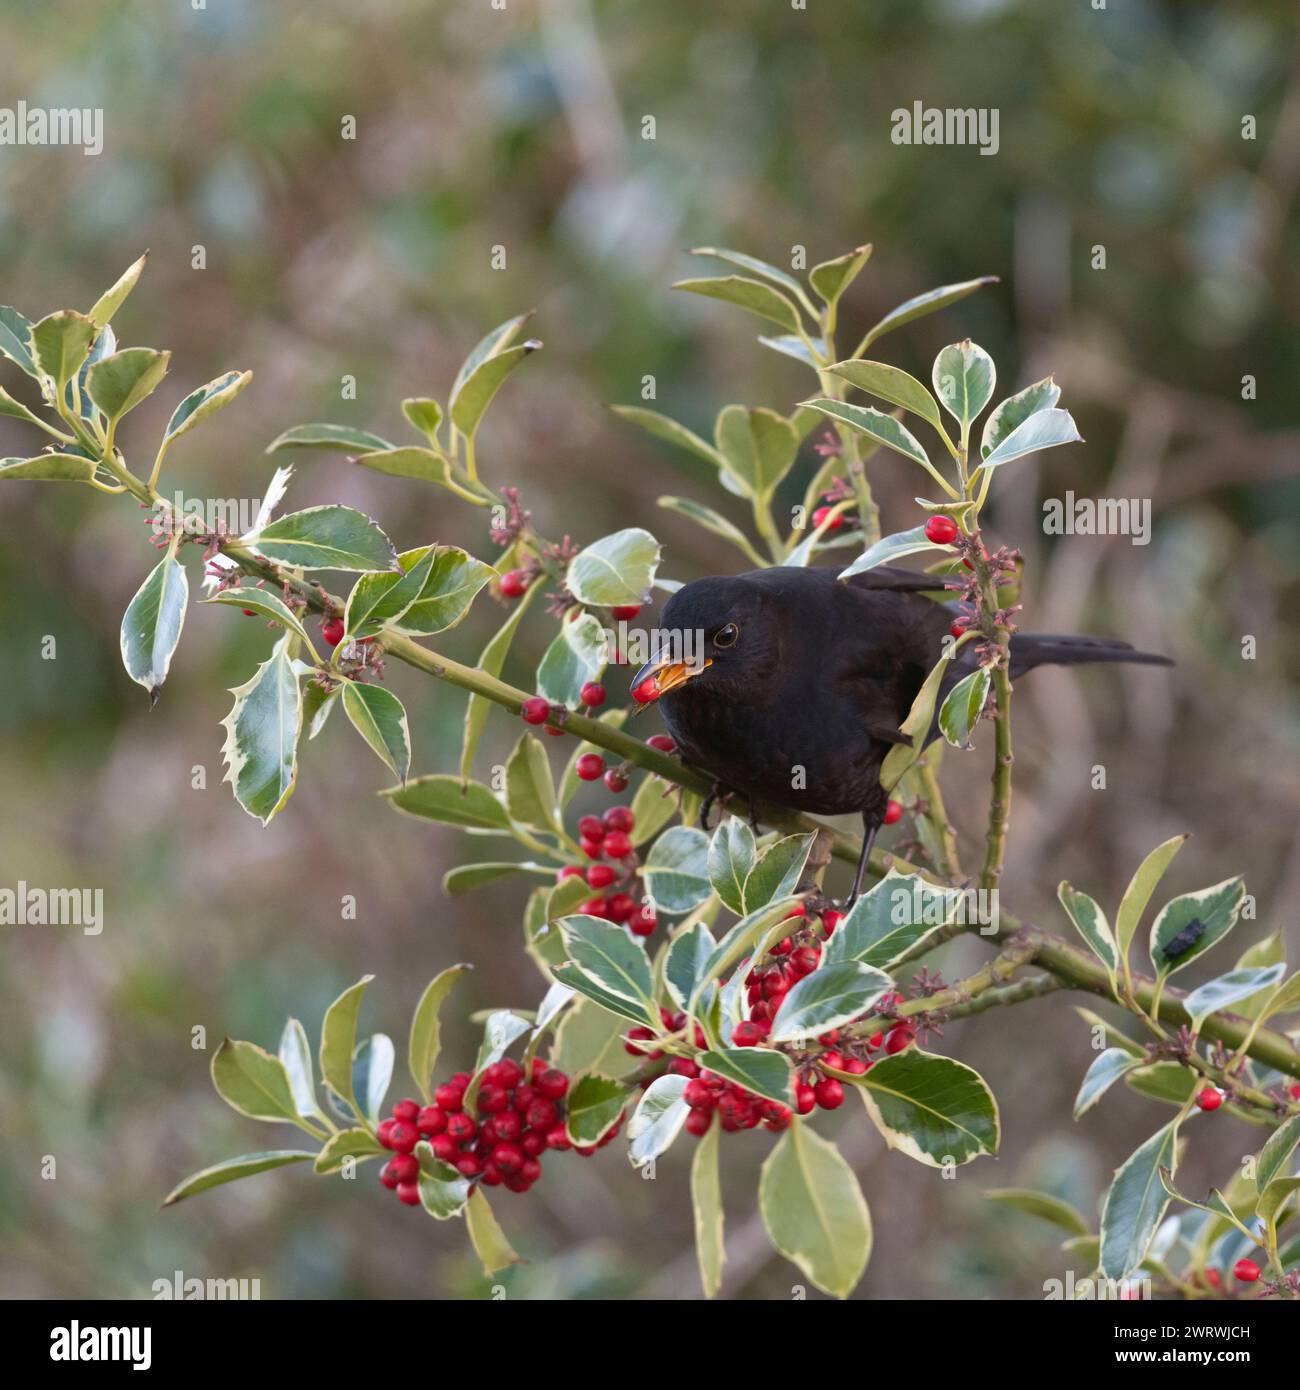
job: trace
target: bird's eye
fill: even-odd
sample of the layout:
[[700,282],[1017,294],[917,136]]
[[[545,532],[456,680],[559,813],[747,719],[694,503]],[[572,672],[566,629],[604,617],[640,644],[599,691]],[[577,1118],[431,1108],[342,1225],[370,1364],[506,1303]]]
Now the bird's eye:
[[725,648],[733,646],[739,638],[739,626],[734,623],[728,623],[717,631],[713,639],[713,644],[719,648]]

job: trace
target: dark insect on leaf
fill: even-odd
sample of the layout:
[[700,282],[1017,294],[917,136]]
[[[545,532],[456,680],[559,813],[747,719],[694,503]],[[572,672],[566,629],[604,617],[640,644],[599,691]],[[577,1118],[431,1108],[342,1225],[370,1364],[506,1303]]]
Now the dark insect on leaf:
[[1170,962],[1183,955],[1192,948],[1204,933],[1206,928],[1199,918],[1194,918],[1165,945],[1164,954],[1166,961]]

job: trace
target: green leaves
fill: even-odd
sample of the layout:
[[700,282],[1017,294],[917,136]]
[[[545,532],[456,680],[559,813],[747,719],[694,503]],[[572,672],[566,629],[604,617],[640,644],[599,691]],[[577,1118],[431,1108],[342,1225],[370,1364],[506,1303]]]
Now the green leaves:
[[981,1155],[996,1154],[1000,1137],[998,1108],[992,1092],[977,1071],[953,1059],[910,1048],[894,1056],[881,1058],[865,1075],[849,1078],[859,1086],[868,1114],[888,1145],[928,1166],[962,1165]]
[[512,318],[499,325],[481,339],[462,364],[454,381],[449,399],[449,413],[455,428],[465,435],[472,436],[486,407],[506,377],[524,356],[542,346],[540,342],[533,341],[508,351],[509,346],[532,314],[523,314]]
[[1284,961],[1270,966],[1235,970],[1208,982],[1189,992],[1182,1002],[1191,1019],[1193,1032],[1199,1032],[1205,1021],[1212,1013],[1230,1006],[1278,983],[1285,976],[1286,968]]
[[[559,924],[569,961],[581,975],[604,991],[642,1010],[652,1022],[657,1022],[657,1011],[653,1001],[654,989],[649,960],[643,947],[618,925],[585,914],[564,917]],[[566,978],[565,983],[572,985],[574,981]]]
[[0,459],[0,481],[7,480],[62,481],[87,482],[95,476],[96,468],[94,461],[83,456],[55,452],[42,454],[29,459],[13,458]]
[[373,1125],[378,1123],[381,1109],[391,1081],[396,1051],[391,1039],[385,1034],[377,1033],[359,1044],[354,1051],[352,1065],[352,1087],[359,1113]]
[[750,409],[740,405],[731,405],[721,411],[715,424],[715,438],[725,471],[738,486],[743,495],[762,502],[770,499],[776,488],[792,467],[798,450],[799,436],[793,425],[775,411],[762,408]]
[[215,1088],[228,1105],[244,1116],[269,1122],[290,1122],[303,1129],[284,1065],[280,1060],[254,1044],[225,1038],[212,1058],[211,1075]]
[[25,316],[10,306],[1,306],[0,311],[0,351],[22,369],[26,374],[35,378],[39,377],[33,354],[32,343],[32,324]]
[[845,580],[883,564],[889,564],[906,555],[928,550],[945,550],[953,554],[953,546],[936,544],[926,537],[923,525],[884,537],[867,548],[862,555],[839,574],[838,579]]
[[660,556],[660,545],[649,532],[641,528],[628,528],[602,538],[582,550],[570,561],[566,578],[567,588],[580,603],[601,607],[636,605],[644,602],[653,584]]
[[62,310],[50,315],[30,327],[34,363],[39,372],[54,381],[57,393],[61,394],[69,381],[76,375],[89,354],[91,344],[99,331],[91,318],[71,310]]
[[432,1081],[440,1051],[440,1034],[439,1015],[442,1003],[461,974],[471,967],[460,963],[447,968],[434,977],[426,988],[413,1014],[408,1044],[408,1070],[426,1104],[430,1102]]
[[394,449],[389,442],[370,432],[350,427],[323,423],[315,423],[293,427],[280,435],[267,447],[266,453],[271,453],[290,448],[310,448],[361,454]]
[[717,1048],[702,1053],[699,1058],[700,1065],[737,1084],[766,1098],[787,1106],[791,1105],[793,1097],[793,1067],[786,1054],[763,1047],[745,1048]]
[[353,1059],[356,1043],[357,1021],[364,991],[374,976],[365,975],[333,1001],[327,1010],[322,1023],[319,1058],[321,1074],[327,1087],[341,1100],[347,1103],[354,1115],[360,1113],[354,1089]]
[[1074,1236],[1088,1236],[1089,1226],[1077,1209],[1067,1202],[1050,1194],[1027,1189],[991,1189],[982,1194],[987,1199],[1043,1219]]
[[407,814],[469,829],[510,831],[510,821],[505,809],[489,788],[480,783],[471,781],[463,783],[457,777],[444,774],[434,774],[410,780],[405,786],[386,789],[379,794],[388,798],[395,808]]
[[193,1174],[172,1190],[162,1202],[162,1207],[168,1207],[186,1198],[218,1186],[286,1165],[315,1159],[313,1152],[281,1150],[252,1153],[224,1161]]
[[[513,612],[486,645],[479,657],[478,666],[486,674],[494,678],[499,676],[517,629],[534,595],[543,589],[542,585],[531,585],[516,603]],[[468,779],[477,747],[482,735],[492,703],[485,697],[471,692],[466,709],[460,767],[461,779]]]
[[815,265],[809,273],[809,280],[814,290],[828,306],[833,306],[856,278],[871,256],[874,247],[868,243],[840,257]]
[[799,1120],[794,1121],[763,1164],[759,1188],[759,1204],[764,1224],[775,1248],[798,1267],[822,1291],[844,1299],[862,1277],[870,1255],[872,1239],[870,1213],[851,1169],[836,1148]]
[[352,1127],[333,1134],[325,1143],[316,1157],[313,1167],[316,1175],[327,1175],[340,1171],[349,1160],[356,1164],[381,1155],[386,1152],[365,1128]]
[[697,1144],[693,1158],[690,1178],[696,1247],[703,1290],[706,1297],[713,1298],[720,1289],[725,1258],[724,1235],[724,1215],[721,1191],[718,1154],[720,1126],[714,1123]]
[[568,1094],[567,1134],[574,1146],[586,1147],[596,1144],[614,1128],[623,1112],[630,1089],[625,1083],[612,1078],[592,1073],[580,1078]]
[[1038,411],[1054,407],[1060,396],[1060,389],[1049,376],[999,403],[986,420],[981,440],[981,456],[985,458],[1015,429]]
[[1225,936],[1235,923],[1245,895],[1243,879],[1235,877],[1203,890],[1175,898],[1162,909],[1152,926],[1149,943],[1151,960],[1160,976],[1170,975],[1190,963]]
[[1280,1176],[1286,1176],[1284,1171],[1300,1143],[1300,1116],[1292,1116],[1281,1124],[1268,1139],[1257,1156],[1255,1165],[1256,1187],[1261,1192]]
[[279,595],[268,589],[238,587],[219,590],[204,602],[246,609],[273,620],[302,639],[310,649],[312,645],[310,637],[298,616]]
[[432,546],[399,557],[400,575],[384,572],[362,574],[355,583],[348,599],[344,620],[346,638],[354,640],[379,633],[387,625],[395,622],[404,615],[419,595],[429,576],[434,560]]
[[606,666],[607,647],[604,629],[594,615],[584,611],[575,620],[563,622],[539,664],[536,676],[536,692],[551,703],[574,709],[581,704],[581,689],[586,682],[598,681]]
[[688,1083],[687,1077],[667,1073],[656,1079],[645,1091],[628,1123],[629,1157],[634,1166],[638,1167],[657,1158],[669,1148],[676,1139],[689,1113],[689,1108],[682,1097]]
[[301,1118],[323,1122],[325,1117],[317,1102],[311,1053],[303,1026],[297,1019],[289,1018],[283,1030],[277,1055],[284,1066],[297,1112]]
[[465,1209],[467,1231],[487,1277],[521,1261],[502,1231],[481,1188],[477,1187],[470,1193]]
[[1153,1235],[1168,1205],[1169,1197],[1161,1181],[1160,1170],[1162,1166],[1173,1173],[1179,1120],[1175,1119],[1161,1129],[1141,1146],[1117,1171],[1104,1203],[1101,1221],[1100,1271],[1110,1279],[1122,1279],[1139,1267],[1146,1256]]
[[188,394],[175,409],[164,431],[164,445],[168,446],[180,437],[226,406],[240,394],[252,378],[252,371],[237,372],[230,370]]
[[744,912],[743,896],[745,883],[757,855],[754,835],[747,823],[737,817],[727,816],[719,823],[710,840],[707,857],[707,872],[712,887],[727,908],[741,916]]
[[133,347],[117,352],[94,363],[87,373],[87,385],[89,396],[110,422],[116,422],[151,394],[166,374],[171,353],[142,347]]
[[987,667],[979,667],[957,683],[945,699],[939,713],[939,726],[945,740],[954,747],[965,749],[972,747],[971,734],[979,720],[987,701],[992,682],[992,670]]
[[690,499],[676,496],[662,496],[657,499],[659,506],[691,520],[705,529],[731,543],[756,567],[761,568],[767,563],[755,549],[741,529],[712,509]]
[[400,700],[384,687],[347,680],[342,687],[342,702],[350,722],[385,764],[405,783],[411,760],[410,738],[406,712]]
[[1106,968],[1114,988],[1119,956],[1115,940],[1105,915],[1098,904],[1089,896],[1072,888],[1068,883],[1062,882],[1058,887],[1058,898],[1075,927],[1090,948]]
[[112,317],[134,288],[146,264],[148,251],[130,265],[114,285],[98,299],[88,315],[93,324],[100,329],[106,327]]
[[638,425],[656,438],[675,445],[693,454],[721,470],[726,466],[721,454],[711,445],[688,428],[660,412],[643,407],[616,405],[610,408],[622,418]]
[[785,996],[771,1025],[770,1041],[775,1042],[805,1039],[845,1024],[865,1013],[893,984],[889,976],[880,971],[856,961],[825,963],[798,981]]
[[943,286],[913,297],[894,309],[868,331],[855,355],[860,356],[876,341],[886,333],[918,318],[938,310],[965,297],[986,285],[998,282],[998,277],[990,276]]
[[950,921],[955,911],[958,897],[952,892],[927,882],[916,875],[901,875],[892,868],[887,875],[860,896],[823,948],[823,968],[837,962],[856,961],[881,969],[887,969]]
[[742,896],[744,912],[751,915],[775,900],[787,897],[794,893],[802,876],[815,835],[808,833],[782,837],[766,847],[758,854],[746,877]]
[[177,543],[173,542],[162,559],[145,580],[128,605],[121,625],[120,646],[124,666],[129,676],[148,691],[152,704],[165,680],[183,627],[188,596],[188,581],[186,571],[176,558]]
[[928,456],[923,447],[905,427],[891,416],[872,408],[843,403],[827,398],[817,398],[801,403],[851,427],[875,442],[904,456],[933,472]]
[[833,365],[828,369],[829,373],[868,393],[911,412],[926,420],[946,438],[938,405],[928,389],[919,381],[908,373],[884,363],[853,359]]
[[702,981],[716,945],[705,921],[696,921],[676,933],[668,947],[663,962],[663,982],[678,1009],[689,1012],[690,1003]]
[[427,1214],[437,1220],[444,1220],[460,1215],[468,1202],[472,1184],[449,1165],[436,1158],[428,1141],[420,1140],[414,1151],[420,1166],[418,1185],[421,1204]]
[[1182,834],[1159,845],[1145,857],[1130,882],[1118,909],[1116,921],[1116,936],[1121,959],[1127,960],[1130,945],[1148,903],[1165,871],[1188,837]]
[[1125,1049],[1111,1046],[1098,1054],[1086,1072],[1074,1104],[1073,1116],[1077,1120],[1098,1101],[1113,1084],[1136,1067],[1143,1065],[1144,1058],[1135,1057]]
[[655,841],[646,857],[642,872],[643,880],[658,909],[672,915],[689,912],[706,900],[712,890],[709,875],[709,839],[703,832],[693,827],[678,825],[667,830]]
[[348,571],[395,570],[399,567],[393,544],[375,522],[354,509],[338,505],[324,505],[283,516],[242,540],[265,558],[308,570],[329,569]]
[[803,330],[796,305],[786,295],[762,281],[742,276],[728,276],[717,278],[701,278],[678,281],[671,286],[675,289],[720,300],[733,304],[758,316],[776,323],[790,332],[798,334]]
[[991,399],[996,379],[996,369],[988,353],[968,339],[941,349],[932,367],[932,380],[938,399],[959,424],[963,440],[967,437],[971,425]]
[[522,825],[536,829],[556,831],[560,825],[554,782],[545,750],[538,738],[524,732],[520,737],[505,767],[506,803],[510,818]]
[[224,780],[230,782],[239,805],[265,825],[281,810],[296,785],[298,735],[301,727],[302,701],[298,680],[288,648],[290,634],[286,633],[277,643],[268,661],[260,665],[250,681],[230,692],[236,697],[233,708],[221,725],[228,731],[221,751],[227,770]]
[[1003,438],[982,461],[982,468],[992,469],[1005,463],[1046,448],[1073,442],[1083,442],[1070,412],[1056,408],[1037,411]]

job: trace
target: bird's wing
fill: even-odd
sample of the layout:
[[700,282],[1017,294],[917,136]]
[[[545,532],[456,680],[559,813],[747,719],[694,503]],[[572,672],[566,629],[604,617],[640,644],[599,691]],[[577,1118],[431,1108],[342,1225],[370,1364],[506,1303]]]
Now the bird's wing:
[[942,594],[944,590],[943,576],[926,574],[896,566],[881,565],[853,576],[842,582],[856,591],[883,591]]

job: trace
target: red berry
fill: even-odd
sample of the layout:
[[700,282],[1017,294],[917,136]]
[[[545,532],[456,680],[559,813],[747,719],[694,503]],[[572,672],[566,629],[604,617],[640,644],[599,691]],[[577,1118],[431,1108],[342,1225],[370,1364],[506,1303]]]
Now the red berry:
[[381,1146],[387,1149],[392,1149],[391,1132],[397,1123],[395,1119],[388,1119],[377,1125],[376,1136]]
[[[240,610],[243,616],[257,616],[256,610],[244,608]],[[335,643],[330,645],[336,645]]]
[[1222,1284],[1222,1280],[1218,1270],[1212,1267],[1204,1269],[1203,1274],[1204,1282],[1212,1288],[1217,1289],[1221,1288]]
[[820,1060],[823,1065],[838,1070],[843,1070],[845,1059],[839,1051],[831,1049],[824,1052]]
[[483,1168],[482,1160],[475,1153],[464,1153],[455,1161],[455,1166],[462,1176],[471,1179],[479,1176]]
[[686,1118],[685,1125],[687,1132],[698,1138],[707,1133],[712,1123],[713,1113],[711,1109],[693,1109]]
[[625,774],[615,769],[605,771],[604,780],[607,789],[614,794],[619,794],[627,790],[629,781]]
[[546,1099],[557,1100],[566,1095],[569,1085],[569,1078],[561,1069],[553,1067],[547,1067],[537,1075],[535,1084],[537,1088]]
[[593,781],[601,777],[605,769],[604,761],[601,755],[594,752],[589,752],[580,755],[576,762],[575,769],[577,775],[581,780]]
[[484,1165],[482,1173],[479,1180],[482,1185],[492,1187],[499,1185],[504,1181],[503,1176],[489,1160]]
[[864,1075],[870,1068],[872,1063],[861,1059],[853,1058],[849,1058],[845,1063],[842,1070],[851,1075]]
[[399,1154],[389,1161],[387,1167],[392,1170],[398,1182],[416,1182],[419,1175],[419,1163],[413,1154]]
[[523,1120],[517,1109],[512,1109],[495,1116],[492,1121],[493,1134],[496,1140],[508,1143],[518,1141],[523,1131]]
[[328,620],[322,627],[322,638],[330,647],[337,647],[345,635],[345,626],[342,619],[335,617]]
[[732,1045],[736,1047],[743,1047],[756,1046],[764,1040],[769,1030],[768,1026],[765,1021],[752,1020],[738,1023],[732,1033]]
[[612,607],[611,612],[614,620],[630,621],[636,618],[640,611],[640,605],[620,605]]
[[428,1106],[420,1110],[416,1120],[417,1131],[422,1137],[431,1138],[444,1132],[446,1128],[447,1116],[439,1106]]
[[606,864],[594,864],[586,870],[586,882],[591,888],[599,890],[608,887],[613,884],[618,876],[614,868]]
[[632,831],[635,825],[635,816],[630,808],[623,806],[614,806],[609,808],[603,813],[602,822],[606,830],[626,833]]
[[832,507],[824,506],[816,509],[811,516],[814,528],[820,527],[825,520],[830,517],[827,530],[832,531],[838,530],[843,524],[844,519],[842,514],[831,517]]
[[407,1205],[414,1206],[420,1204],[418,1182],[404,1182],[397,1184],[396,1193],[399,1201]]
[[463,1107],[463,1102],[465,1087],[453,1082],[447,1082],[435,1088],[434,1097],[437,1106],[446,1112],[460,1111]]
[[895,800],[890,799],[887,804],[883,818],[883,824],[888,825],[896,823],[901,817],[903,813],[903,808],[901,804]]
[[647,741],[647,746],[668,754],[676,752],[676,743],[669,735],[658,734],[650,737]]
[[578,865],[566,865],[557,873],[557,882],[562,882],[571,877],[584,875],[584,871],[582,867]]
[[959,638],[966,632],[966,626],[960,622],[954,622],[950,628],[950,633],[953,638]]
[[607,902],[604,898],[595,897],[584,901],[578,908],[579,913],[599,918],[605,920],[609,920],[609,910]]
[[610,919],[617,923],[628,923],[637,911],[637,904],[632,896],[624,892],[613,894],[607,901],[607,907]]
[[915,1036],[915,1027],[908,1023],[900,1023],[890,1029],[885,1042],[885,1050],[888,1055],[895,1055],[903,1050],[911,1043]]
[[1292,1100],[1300,1100],[1300,1082],[1289,1086],[1289,1094]]
[[524,1163],[526,1156],[518,1145],[511,1143],[498,1143],[492,1151],[491,1160],[498,1170],[508,1177],[518,1172]]
[[407,1124],[414,1124],[418,1117],[420,1109],[418,1102],[410,1099],[403,1099],[394,1104],[391,1112],[394,1119]]
[[825,1078],[813,1088],[817,1106],[828,1110],[838,1108],[844,1101],[844,1092],[842,1084],[837,1078]]
[[564,737],[566,732],[564,728],[548,724],[543,727],[543,733],[548,736],[555,737]]
[[587,857],[593,859],[600,859],[603,854],[602,841],[591,839],[583,836],[580,840],[580,848]]
[[532,1129],[544,1132],[552,1128],[557,1121],[559,1116],[558,1108],[553,1100],[545,1098],[539,1098],[532,1101],[527,1108],[526,1119],[528,1126]]
[[485,1083],[479,1090],[476,1105],[478,1112],[486,1114],[494,1114],[502,1112],[509,1107],[510,1099],[508,1091],[503,1086]]
[[458,1143],[465,1143],[472,1139],[477,1132],[478,1128],[477,1122],[462,1110],[448,1116],[447,1127],[445,1133]]
[[790,956],[790,968],[801,977],[811,973],[816,969],[820,959],[820,948],[814,945],[806,945],[798,948]]
[[581,817],[578,823],[578,832],[582,838],[600,842],[604,837],[607,829],[600,817],[588,814]]
[[539,725],[545,723],[550,711],[549,703],[541,697],[535,696],[524,700],[521,707],[521,714],[524,721],[532,725]]
[[500,588],[502,595],[508,598],[517,598],[523,595],[529,586],[527,573],[517,569],[506,572],[501,578]]
[[546,1149],[546,1141],[544,1133],[538,1130],[529,1129],[523,1134],[519,1142],[522,1149],[528,1157],[537,1157]]
[[581,687],[580,696],[581,702],[589,708],[597,708],[604,704],[608,695],[603,685],[595,682],[588,682]]
[[871,1048],[879,1048],[882,1044],[884,1035],[882,1031],[878,1031],[869,1037],[867,1045]]
[[603,843],[604,852],[610,859],[622,859],[633,853],[634,846],[630,836],[623,830],[609,830],[606,834]]
[[456,1140],[444,1132],[431,1140],[431,1148],[436,1157],[445,1162],[454,1162],[459,1153],[459,1147]]
[[1257,1281],[1260,1275],[1261,1267],[1254,1260],[1243,1258],[1235,1263],[1233,1270],[1234,1276],[1241,1282],[1249,1283]]
[[[648,1051],[636,1045],[636,1041],[650,1039],[655,1036],[650,1028],[643,1026],[637,1026],[626,1031],[624,1049],[629,1055],[638,1056],[646,1056]],[[655,1055],[652,1051],[649,1055]]]
[[715,1097],[712,1089],[698,1078],[689,1082],[683,1093],[683,1099],[687,1105],[694,1109],[712,1109],[715,1103]]
[[833,909],[828,909],[822,913],[822,922],[824,935],[829,938],[843,920],[845,914]]
[[394,1169],[395,1160],[391,1160],[380,1169],[379,1179],[382,1185],[390,1190],[396,1189],[399,1180]]
[[629,928],[633,934],[639,937],[647,937],[653,933],[657,925],[657,916],[654,910],[649,904],[643,903],[636,910],[628,922]]
[[572,1144],[567,1135],[567,1129],[565,1123],[559,1123],[547,1132],[545,1139],[546,1147],[552,1150],[563,1151],[571,1148]]
[[1216,1110],[1222,1105],[1224,1097],[1221,1092],[1213,1087],[1207,1087],[1196,1096],[1196,1103],[1201,1110],[1208,1112]]
[[944,545],[950,544],[958,537],[958,527],[948,516],[934,515],[929,518],[924,527],[924,533],[927,539],[935,544]]
[[410,1154],[418,1141],[418,1135],[414,1126],[395,1122],[389,1133],[389,1145],[393,1151],[399,1154]]

